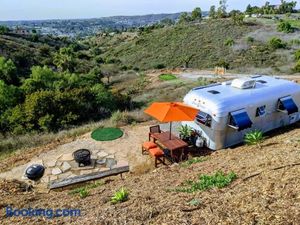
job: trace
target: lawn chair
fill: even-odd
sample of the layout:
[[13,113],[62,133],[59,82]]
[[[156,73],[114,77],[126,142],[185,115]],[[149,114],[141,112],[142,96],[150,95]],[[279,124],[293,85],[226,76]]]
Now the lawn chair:
[[158,164],[160,164],[166,165],[165,163],[165,159],[164,152],[158,147],[156,148],[152,148],[149,150],[149,154],[155,158],[155,166],[156,168]]
[[156,126],[151,126],[150,129],[149,136],[149,140],[150,142],[152,137],[153,138],[152,134],[157,133],[161,133],[161,130],[159,125],[154,125]]
[[156,144],[153,142],[150,141],[148,142],[149,141],[145,142],[142,144],[142,153],[143,155],[148,152],[149,152],[149,150],[153,148],[157,148],[158,147],[157,144]]

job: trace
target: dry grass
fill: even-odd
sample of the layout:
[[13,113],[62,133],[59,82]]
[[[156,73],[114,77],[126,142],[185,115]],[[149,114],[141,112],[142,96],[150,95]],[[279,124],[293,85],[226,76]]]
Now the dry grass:
[[61,131],[57,133],[35,134],[30,134],[19,136],[2,137],[0,140],[0,160],[2,160],[9,157],[16,153],[17,150],[22,150],[22,153],[28,149],[56,142],[59,143],[63,143],[66,139],[78,137],[99,127],[107,125],[108,120],[102,120],[104,121],[90,123],[70,129]]
[[[2,200],[0,208],[0,216],[2,224],[23,223],[26,219],[19,218],[4,218],[4,205],[12,205],[17,208],[25,207],[38,208],[80,208],[83,215],[78,218],[55,218],[47,221],[48,224],[155,224],[168,224],[172,225],[185,224],[300,224],[299,200],[300,186],[300,165],[291,165],[300,161],[300,123],[291,127],[282,129],[268,134],[269,138],[263,143],[261,150],[253,146],[243,146],[232,149],[218,151],[210,155],[210,159],[186,168],[175,165],[171,167],[162,167],[146,174],[127,174],[122,181],[121,177],[107,178],[105,184],[90,190],[90,195],[83,199],[77,196],[69,195],[69,191],[59,191],[47,193],[30,192],[25,194],[18,183],[4,181],[0,181],[0,196]],[[239,178],[228,186],[221,189],[215,189],[194,193],[180,193],[168,192],[167,189],[179,187],[187,180],[194,180],[201,174],[212,174],[218,170],[226,172],[235,171]],[[117,190],[123,187],[130,191],[130,197],[128,201],[117,205],[112,205],[109,200]],[[25,223],[44,224],[43,218],[27,218]],[[189,204],[193,199],[197,199],[197,205]]]

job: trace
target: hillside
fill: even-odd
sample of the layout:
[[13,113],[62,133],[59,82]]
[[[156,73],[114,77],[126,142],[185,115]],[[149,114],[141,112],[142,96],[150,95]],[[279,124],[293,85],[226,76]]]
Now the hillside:
[[117,16],[97,18],[87,19],[76,19],[48,20],[21,21],[0,21],[0,25],[5,25],[11,28],[22,27],[30,31],[34,29],[39,33],[45,35],[59,35],[73,37],[84,37],[95,34],[102,31],[117,30],[121,30],[129,28],[136,27],[145,26],[160,22],[162,20],[166,19],[170,19],[174,21],[178,19],[181,13],[174,13],[172,14],[154,14],[135,16]]
[[6,34],[0,34],[0,56],[3,56],[8,59],[12,59],[19,70],[19,76],[29,73],[31,67],[35,65],[47,65],[52,64],[51,59],[51,55],[55,52],[61,47],[69,45],[70,43],[68,40],[59,38],[45,36],[29,35],[22,35],[11,33]]
[[[135,173],[127,174],[123,180],[119,177],[105,179],[105,183],[98,183],[91,188],[90,193],[86,198],[80,198],[78,194],[70,194],[70,190],[56,191],[45,193],[40,190],[33,192],[24,192],[24,187],[20,182],[0,180],[1,213],[0,217],[3,224],[22,223],[47,224],[143,224],[277,224],[300,224],[299,204],[300,181],[298,175],[300,171],[299,143],[300,123],[268,134],[268,138],[262,145],[261,149],[254,147],[244,146],[218,151],[208,156],[208,160],[185,167],[176,164],[170,167],[162,167],[146,174]],[[188,180],[195,180],[201,174],[212,174],[219,170],[227,173],[231,171],[235,172],[239,178],[226,188],[202,191],[191,193],[177,192],[173,189],[180,187]],[[61,217],[50,219],[44,217],[32,218],[5,218],[4,213],[7,205],[19,208],[80,208],[82,213],[81,217],[65,218]],[[129,190],[129,201],[114,205],[110,203],[110,198],[121,186]]]
[[[101,48],[104,52],[102,56],[104,58],[119,60],[129,68],[136,68],[141,70],[168,67],[166,68],[185,67],[203,69],[212,68],[216,66],[224,66],[234,70],[246,72],[283,73],[291,73],[295,63],[293,56],[294,51],[299,47],[292,41],[299,38],[299,30],[289,34],[280,33],[276,29],[277,22],[270,19],[264,19],[246,20],[243,25],[237,25],[230,19],[222,19],[220,20],[209,20],[198,23],[192,23],[166,27],[160,29],[146,30],[134,38],[126,38],[122,35],[114,37],[115,42],[112,44],[111,40],[106,37],[91,38],[91,42],[93,47]],[[288,44],[286,49],[275,49],[270,46],[268,42],[273,37],[279,37]]]

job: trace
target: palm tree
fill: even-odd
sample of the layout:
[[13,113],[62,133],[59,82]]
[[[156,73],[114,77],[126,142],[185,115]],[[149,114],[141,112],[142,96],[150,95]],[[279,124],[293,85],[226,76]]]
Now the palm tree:
[[68,47],[62,47],[64,48],[60,48],[59,52],[54,55],[54,59],[53,61],[56,66],[61,72],[66,71],[70,71],[71,73],[74,69],[74,52],[72,48]]

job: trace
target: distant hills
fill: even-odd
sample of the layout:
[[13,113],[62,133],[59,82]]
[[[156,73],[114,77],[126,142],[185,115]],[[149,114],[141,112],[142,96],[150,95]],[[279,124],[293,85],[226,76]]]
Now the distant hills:
[[0,21],[0,25],[5,25],[11,28],[15,29],[19,26],[29,32],[35,29],[38,33],[46,35],[49,34],[59,36],[69,36],[73,37],[78,36],[85,36],[92,35],[104,30],[108,31],[117,29],[120,30],[135,27],[137,27],[154,24],[164,19],[170,19],[176,21],[179,17],[181,13],[174,13],[172,14],[154,14],[135,16],[118,16],[98,18],[88,19],[79,19],[57,20],[43,20],[21,21]]

